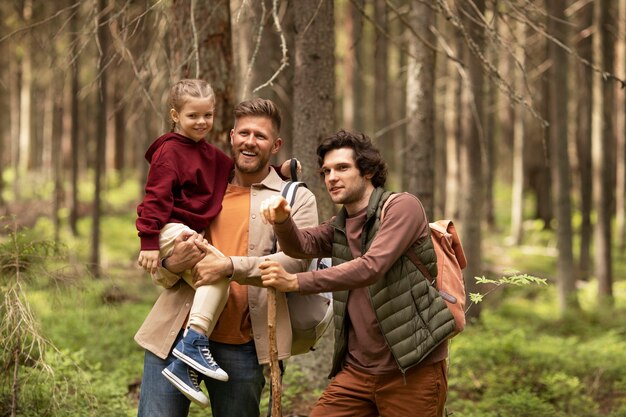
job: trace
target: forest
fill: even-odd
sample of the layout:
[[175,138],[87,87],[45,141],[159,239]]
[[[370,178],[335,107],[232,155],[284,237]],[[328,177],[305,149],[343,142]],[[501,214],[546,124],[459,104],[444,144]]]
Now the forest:
[[[137,263],[139,247],[135,220],[149,166],[143,155],[150,144],[169,129],[168,88],[180,78],[205,78],[216,94],[216,115],[208,140],[228,152],[234,105],[252,96],[272,99],[282,112],[284,144],[274,163],[296,156],[302,166],[302,178],[317,198],[320,222],[337,212],[320,180],[316,150],[320,141],[340,128],[366,133],[381,150],[389,167],[388,189],[413,193],[422,201],[429,219],[454,219],[468,260],[465,272],[468,328],[450,342],[447,413],[456,417],[587,416],[626,417],[626,154],[626,0],[8,0],[0,3],[0,90],[5,98],[0,106],[0,416],[136,416],[144,352],[132,339],[160,292]],[[306,416],[326,385],[332,352],[332,332],[327,332],[316,351],[289,359],[283,383],[283,416]],[[208,416],[211,411],[192,406],[190,416]],[[265,415],[269,399],[263,397],[261,413]]]

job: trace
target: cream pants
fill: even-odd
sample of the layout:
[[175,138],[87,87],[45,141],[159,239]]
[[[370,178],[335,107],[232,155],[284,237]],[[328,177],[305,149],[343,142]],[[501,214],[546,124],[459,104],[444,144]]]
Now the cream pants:
[[[187,270],[182,273],[182,277],[190,286],[196,290],[190,312],[189,320],[188,324],[196,326],[202,329],[207,336],[210,335],[227,301],[229,289],[229,281],[226,279],[221,279],[217,283],[195,287],[191,270]],[[164,258],[170,256],[174,247],[175,239],[182,233],[187,231],[193,233],[195,231],[183,224],[179,223],[168,223],[161,229],[159,242],[160,248],[160,258]]]

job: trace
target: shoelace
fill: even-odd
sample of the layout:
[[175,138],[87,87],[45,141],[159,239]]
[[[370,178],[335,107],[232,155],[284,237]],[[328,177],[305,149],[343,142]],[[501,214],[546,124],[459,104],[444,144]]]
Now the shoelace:
[[208,348],[206,347],[202,347],[201,350],[201,352],[204,357],[211,366],[215,366],[216,367],[218,366],[216,362],[213,358]]
[[192,383],[197,390],[199,390],[198,376],[197,372],[190,367],[187,367],[188,371],[188,374]]

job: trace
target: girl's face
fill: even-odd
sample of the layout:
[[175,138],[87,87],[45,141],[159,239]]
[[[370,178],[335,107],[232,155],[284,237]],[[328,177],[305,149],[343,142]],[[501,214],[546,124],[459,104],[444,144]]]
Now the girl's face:
[[172,109],[170,111],[171,118],[176,123],[175,132],[183,135],[197,142],[205,139],[207,134],[211,130],[213,125],[215,104],[214,99],[210,97],[206,98],[202,98],[186,97],[185,103],[179,111]]

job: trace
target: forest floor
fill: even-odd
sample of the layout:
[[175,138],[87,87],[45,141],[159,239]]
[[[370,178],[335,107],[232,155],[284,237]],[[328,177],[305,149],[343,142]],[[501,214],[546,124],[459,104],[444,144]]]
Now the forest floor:
[[[516,287],[504,286],[485,297],[480,321],[473,323],[451,342],[448,411],[456,417],[574,417],[593,416],[626,417],[626,299],[626,257],[615,253],[615,306],[597,305],[595,280],[579,281],[580,310],[570,315],[560,315],[556,299],[554,235],[529,222],[524,246],[508,246],[503,232],[491,233],[485,243],[486,274],[494,279],[513,270],[548,279],[548,286]],[[78,225],[80,237],[71,237],[66,230],[60,235],[68,252],[64,258],[47,257],[43,265],[45,273],[38,274],[23,288],[40,331],[61,353],[47,355],[57,375],[65,378],[75,388],[64,393],[57,407],[48,406],[48,412],[29,414],[70,417],[112,417],[136,415],[144,352],[132,339],[160,292],[136,264],[137,245],[133,210],[118,204],[113,215],[104,216],[102,224],[102,276],[97,279],[89,275],[85,259],[89,259],[90,218],[82,218]],[[289,359],[284,380],[283,408],[285,417],[306,416],[326,385],[332,351],[332,332],[327,332],[317,351]],[[21,223],[30,227],[30,240],[52,237],[51,218],[40,215],[47,210],[46,204],[31,204],[13,207]],[[208,416],[208,412],[192,405],[190,417]],[[37,385],[33,379],[29,384],[30,392],[48,389]],[[24,390],[22,402],[43,401],[38,397],[31,400]],[[262,404],[262,415],[267,410],[268,396],[266,392]],[[10,219],[4,219],[6,227],[11,225]],[[0,389],[9,386],[3,380]]]

